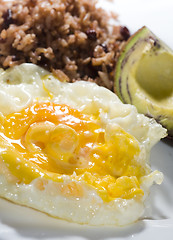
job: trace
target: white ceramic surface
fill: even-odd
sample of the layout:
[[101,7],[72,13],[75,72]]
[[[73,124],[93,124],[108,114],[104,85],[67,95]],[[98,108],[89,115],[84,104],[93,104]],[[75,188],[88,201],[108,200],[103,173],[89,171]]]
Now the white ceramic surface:
[[[164,239],[166,240],[173,239],[173,141],[161,141],[153,149],[151,155],[151,164],[154,169],[158,169],[164,173],[164,183],[160,186],[153,186],[149,201],[150,207],[147,208],[147,219],[141,220],[130,226],[122,228],[110,227],[91,227],[74,224],[52,218],[44,214],[25,207],[19,206],[2,199],[0,199],[0,240],[34,240],[38,239],[49,240],[96,240],[131,239],[148,240],[152,239],[159,240]],[[148,27],[171,47],[173,48],[173,33],[172,29],[173,17],[173,0],[167,0],[161,1],[159,0],[115,0],[115,4],[109,1],[105,6],[105,1],[101,1],[98,3],[106,8],[110,8],[119,14],[119,22],[129,27],[132,33],[144,25],[148,26]]]

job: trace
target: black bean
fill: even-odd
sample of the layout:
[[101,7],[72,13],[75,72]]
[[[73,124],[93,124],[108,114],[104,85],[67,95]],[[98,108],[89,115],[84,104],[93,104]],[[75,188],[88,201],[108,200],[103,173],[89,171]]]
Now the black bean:
[[86,33],[88,37],[89,40],[96,41],[97,39],[97,34],[95,30],[94,29],[90,29],[86,31]]
[[127,27],[123,26],[120,28],[120,34],[123,36],[124,40],[128,40],[129,36],[130,38],[130,33]]
[[4,21],[2,27],[3,29],[7,29],[9,26],[9,25],[13,23],[12,14],[11,10],[9,9],[3,14],[2,18],[3,16]]
[[[20,61],[21,59],[21,58],[17,53],[16,55],[12,55],[12,59],[10,60],[15,61]],[[12,50],[11,52],[13,52]],[[14,52],[13,54],[15,54]]]
[[113,66],[107,65],[106,66],[107,72],[109,73],[113,71]]
[[49,60],[45,57],[43,53],[40,54],[41,58],[39,62],[43,67],[48,68],[48,66]]
[[108,53],[108,48],[106,44],[107,43],[103,43],[99,45],[103,48],[103,49],[105,53]]

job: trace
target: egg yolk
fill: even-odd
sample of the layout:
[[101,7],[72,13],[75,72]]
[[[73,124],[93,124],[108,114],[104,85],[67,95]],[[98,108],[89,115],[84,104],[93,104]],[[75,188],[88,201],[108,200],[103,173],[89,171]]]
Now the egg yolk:
[[10,173],[16,177],[18,182],[29,183],[33,180],[39,177],[56,181],[62,181],[62,175],[65,174],[78,181],[82,181],[89,185],[98,191],[100,195],[103,199],[108,201],[117,197],[126,198],[131,198],[135,196],[142,196],[143,192],[140,188],[139,180],[141,176],[145,174],[144,169],[134,159],[139,156],[140,149],[138,143],[135,138],[119,127],[117,127],[116,131],[108,134],[104,128],[99,123],[97,117],[93,115],[89,116],[67,105],[63,105],[44,102],[46,103],[35,103],[19,112],[13,113],[3,118],[0,136],[1,159],[8,169]]

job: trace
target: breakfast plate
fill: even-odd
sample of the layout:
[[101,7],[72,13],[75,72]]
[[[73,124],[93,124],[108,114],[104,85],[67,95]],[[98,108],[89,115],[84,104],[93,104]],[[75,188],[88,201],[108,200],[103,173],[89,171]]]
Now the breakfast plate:
[[[146,203],[146,212],[142,219],[135,223],[126,227],[91,227],[83,225],[79,225],[52,218],[44,214],[25,207],[16,205],[4,199],[0,199],[0,240],[13,239],[15,240],[26,239],[32,240],[37,239],[70,239],[82,240],[93,239],[142,239],[151,239],[154,237],[158,239],[171,239],[173,235],[173,193],[171,192],[173,181],[172,171],[173,167],[173,143],[169,140],[165,140],[159,142],[153,149],[151,153],[151,164],[153,169],[157,169],[164,173],[164,180],[161,186],[153,186],[150,197]],[[116,0],[115,2],[109,1],[105,3],[105,1],[100,1],[99,4],[109,9],[114,9],[119,15],[119,19],[120,23],[128,26],[132,33],[145,24],[157,35],[173,48],[172,40],[173,36],[170,30],[173,19],[171,10],[173,6],[173,2],[168,0],[162,1],[157,1],[152,0],[140,1],[134,0],[130,1],[126,0]]]

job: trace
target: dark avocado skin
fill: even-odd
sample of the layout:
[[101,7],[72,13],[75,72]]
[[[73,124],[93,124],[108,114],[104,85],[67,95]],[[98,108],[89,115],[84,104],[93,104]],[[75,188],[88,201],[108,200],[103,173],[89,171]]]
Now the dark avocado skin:
[[[173,138],[173,108],[170,112],[166,110],[163,112],[162,107],[157,104],[157,106],[152,103],[149,108],[149,112],[146,112],[145,107],[148,103],[144,98],[140,105],[144,105],[139,107],[136,103],[138,101],[134,97],[131,91],[130,87],[132,87],[129,71],[130,72],[130,68],[127,71],[128,62],[131,57],[133,52],[135,51],[137,52],[140,45],[145,42],[148,44],[151,40],[152,44],[150,54],[157,56],[160,49],[166,49],[164,50],[170,52],[173,54],[172,50],[152,33],[148,28],[144,26],[140,29],[134,34],[130,37],[121,51],[116,66],[115,73],[114,90],[123,103],[130,104],[134,104],[137,108],[138,112],[142,113],[149,117],[153,118],[164,127],[167,129],[168,134],[168,138],[172,140]],[[133,64],[133,59],[131,59],[131,63]],[[152,108],[155,109],[152,113]],[[139,57],[141,54],[139,50]],[[155,111],[156,109],[157,107],[157,111]],[[135,64],[135,58],[134,61]]]
[[[116,65],[115,74],[114,88],[114,92],[116,93],[123,103],[128,103],[130,102],[126,101],[124,94],[122,94],[122,86],[124,83],[124,79],[122,79],[122,75],[121,73],[123,72],[124,68],[128,61],[131,55],[131,53],[135,51],[137,43],[141,40],[140,39],[143,41],[145,39],[141,39],[141,34],[144,30],[145,32],[147,28],[145,26],[140,29],[134,34],[130,37],[124,46],[121,51]],[[138,41],[135,40],[138,39]]]

